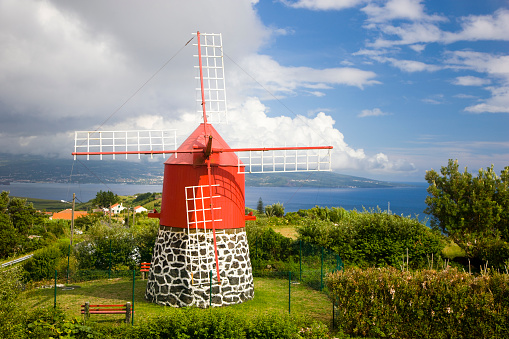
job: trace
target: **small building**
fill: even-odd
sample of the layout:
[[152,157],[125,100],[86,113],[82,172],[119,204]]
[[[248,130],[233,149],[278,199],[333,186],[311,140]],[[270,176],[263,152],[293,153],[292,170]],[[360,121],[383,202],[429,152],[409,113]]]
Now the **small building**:
[[111,210],[113,214],[118,214],[123,210],[126,208],[122,205],[122,203],[119,204],[117,203],[111,206]]
[[[71,209],[67,209],[62,211],[53,213],[52,217],[50,218],[53,220],[63,219],[64,220],[71,220],[72,218],[72,211]],[[83,216],[87,216],[89,214],[85,211],[74,211],[74,221],[78,218]]]
[[138,206],[134,207],[135,214],[136,213],[148,212],[148,210],[142,206]]

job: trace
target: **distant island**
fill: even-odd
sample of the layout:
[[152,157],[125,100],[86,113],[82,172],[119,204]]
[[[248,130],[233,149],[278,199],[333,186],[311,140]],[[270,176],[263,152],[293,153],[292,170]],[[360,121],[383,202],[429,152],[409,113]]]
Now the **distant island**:
[[[162,185],[163,180],[164,160],[160,157],[151,161],[131,161],[119,160],[111,161],[83,160],[75,161],[70,157],[66,159],[55,157],[46,157],[34,155],[16,155],[0,153],[0,185],[7,185],[11,182],[42,183],[78,183],[82,184],[103,182],[108,183],[154,185]],[[246,174],[246,185],[256,187],[318,187],[351,188],[402,187],[406,184],[388,182],[341,174],[334,172],[307,172],[285,173],[280,172],[268,174]]]

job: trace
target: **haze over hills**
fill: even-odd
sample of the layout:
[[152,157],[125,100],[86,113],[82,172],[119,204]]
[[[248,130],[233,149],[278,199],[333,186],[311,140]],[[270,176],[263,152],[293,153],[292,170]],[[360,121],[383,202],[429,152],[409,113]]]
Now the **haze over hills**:
[[[65,183],[71,182],[84,184],[89,183],[101,183],[162,184],[163,178],[163,164],[164,160],[160,157],[147,161],[132,161],[118,160],[112,161],[82,160],[74,161],[73,159],[51,158],[33,155],[0,154],[0,184],[6,184],[10,182],[42,182]],[[297,173],[253,174],[246,175],[246,186],[285,187],[293,186],[308,187],[333,187],[342,188],[351,187],[358,188],[391,187],[402,186],[403,184],[382,181],[346,175],[333,172],[301,172]]]

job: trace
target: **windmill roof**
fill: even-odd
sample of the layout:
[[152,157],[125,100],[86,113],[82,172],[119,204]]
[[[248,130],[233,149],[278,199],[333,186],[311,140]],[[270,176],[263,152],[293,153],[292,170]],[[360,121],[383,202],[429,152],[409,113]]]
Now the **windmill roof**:
[[[211,160],[212,164],[217,164],[223,166],[237,166],[239,161],[237,155],[233,152],[217,152],[226,149],[231,149],[229,146],[211,124],[207,124],[208,135],[212,136],[212,145],[213,153],[211,156]],[[180,151],[191,151],[197,149],[204,149],[207,145],[207,139],[205,135],[205,127],[202,122],[180,146],[177,150]],[[164,164],[201,165],[205,163],[201,153],[180,153],[176,156],[172,154]]]

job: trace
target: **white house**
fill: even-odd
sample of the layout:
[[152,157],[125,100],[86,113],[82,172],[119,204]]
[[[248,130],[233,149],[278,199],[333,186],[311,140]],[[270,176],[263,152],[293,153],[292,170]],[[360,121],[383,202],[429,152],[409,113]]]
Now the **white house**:
[[111,210],[113,214],[117,214],[121,212],[121,211],[125,209],[125,208],[122,204],[122,203],[119,204],[117,203],[111,206]]
[[147,212],[148,210],[142,206],[138,206],[134,207],[134,209],[135,213],[138,213]]

